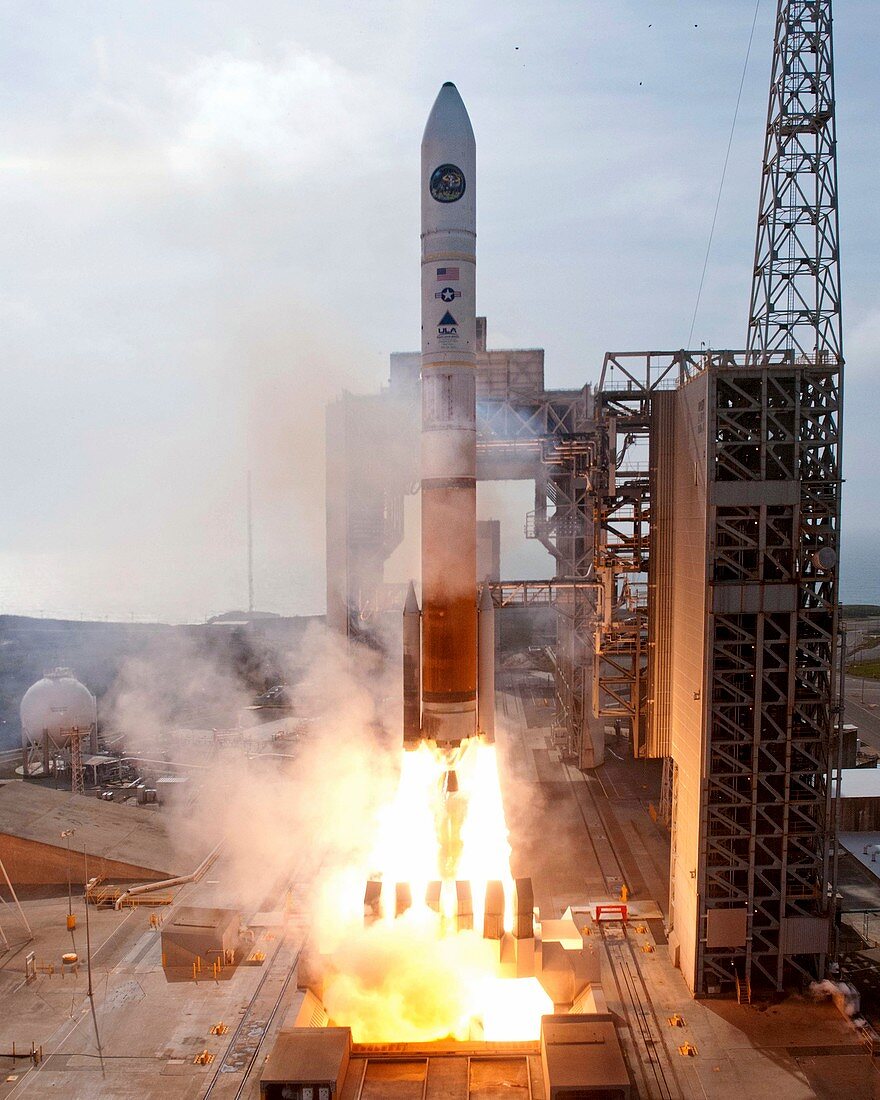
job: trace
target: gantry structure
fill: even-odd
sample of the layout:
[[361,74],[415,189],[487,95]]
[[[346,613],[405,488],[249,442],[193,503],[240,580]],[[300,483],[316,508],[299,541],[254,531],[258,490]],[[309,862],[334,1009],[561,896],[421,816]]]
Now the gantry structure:
[[[569,758],[586,768],[603,762],[602,725],[609,719],[630,733],[634,756],[664,759],[663,816],[671,827],[670,948],[694,994],[750,993],[753,983],[780,990],[791,980],[821,976],[829,949],[834,904],[834,788],[839,769],[840,684],[837,677],[842,349],[831,0],[778,0],[747,342],[743,350],[607,353],[596,389],[546,391],[541,351],[486,351],[484,320],[477,330],[478,480],[532,479],[536,498],[524,532],[544,544],[556,563],[551,581],[505,581],[491,586],[496,605],[552,603],[557,612],[557,643],[551,654],[556,684],[556,737]],[[390,387],[372,398],[345,397],[328,411],[328,619],[348,636],[367,636],[382,609],[402,607],[402,589],[384,584],[383,565],[403,537],[404,497],[418,487],[419,355],[393,355]]]
[[[597,592],[593,572],[594,503],[589,474],[596,466],[597,428],[590,385],[572,390],[546,390],[542,349],[487,349],[485,318],[477,319],[477,478],[482,481],[528,480],[534,482],[534,508],[525,516],[524,534],[545,546],[554,561],[554,580],[515,580],[491,585],[496,607],[551,604],[557,615],[557,641],[548,653],[554,671],[555,699],[554,737],[564,753],[582,767],[601,764],[603,747],[590,704]],[[327,505],[328,617],[330,624],[353,639],[375,640],[382,612],[401,610],[404,586],[385,583],[385,563],[404,538],[405,497],[419,489],[420,357],[417,353],[392,354],[389,386],[379,394],[364,397],[345,395],[327,408]]]
[[672,830],[670,944],[694,993],[711,994],[733,989],[748,998],[753,983],[779,990],[791,979],[821,976],[829,948],[833,911],[834,789],[841,708],[836,673],[838,598],[842,354],[833,72],[830,0],[780,0],[777,13],[747,345],[744,351],[608,354],[595,399],[601,429],[597,472],[596,574],[610,598],[597,632],[596,700],[632,718],[635,755],[664,757],[668,782],[664,808]]
[[[727,606],[714,617],[711,635],[711,709],[707,754],[709,773],[702,825],[706,845],[699,887],[705,909],[743,906],[747,909],[746,942],[741,946],[701,944],[697,981],[704,990],[734,971],[779,990],[790,975],[821,976],[828,948],[834,893],[831,871],[834,831],[832,789],[838,758],[840,707],[836,674],[841,478],[840,460],[843,353],[840,286],[836,140],[831,0],[778,0],[745,370],[719,380],[714,396],[716,415],[716,479],[740,490],[713,510],[714,572],[745,593],[739,606]],[[749,595],[763,590],[789,593],[784,599],[750,606]]]

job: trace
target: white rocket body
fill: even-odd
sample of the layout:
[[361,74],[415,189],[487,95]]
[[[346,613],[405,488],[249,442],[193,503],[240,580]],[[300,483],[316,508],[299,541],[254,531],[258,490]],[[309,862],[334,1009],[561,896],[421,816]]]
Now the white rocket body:
[[422,400],[421,500],[422,504],[422,736],[443,743],[456,743],[477,733],[476,482],[475,351],[476,347],[475,262],[476,223],[475,140],[466,109],[454,85],[446,82],[440,90],[427,123],[421,148]]

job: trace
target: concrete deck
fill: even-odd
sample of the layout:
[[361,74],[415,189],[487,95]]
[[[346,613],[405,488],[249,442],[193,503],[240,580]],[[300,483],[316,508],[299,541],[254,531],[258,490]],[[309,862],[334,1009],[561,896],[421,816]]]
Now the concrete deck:
[[[91,1012],[87,992],[84,907],[81,898],[73,901],[79,927],[72,933],[66,932],[67,897],[22,903],[35,935],[35,942],[3,957],[0,984],[0,1098],[54,1096],[78,1100],[100,1096],[174,1098],[185,1100],[205,1095],[224,1054],[237,1042],[239,1060],[247,1061],[248,1037],[235,1032],[264,980],[273,978],[273,957],[286,976],[304,934],[295,920],[285,929],[260,932],[253,948],[267,954],[263,966],[239,965],[231,980],[213,981],[208,974],[197,982],[169,983],[161,967],[161,934],[149,926],[150,913],[169,916],[179,904],[217,906],[232,905],[222,859],[211,871],[212,880],[179,888],[172,909],[89,910],[95,1016]],[[24,982],[24,955],[34,948],[39,963],[55,963],[55,974],[41,973],[32,985]],[[15,1042],[16,1050],[28,1050],[32,1042],[43,1048],[43,1062],[33,1069],[27,1060],[6,1057]],[[61,973],[60,954],[75,949],[83,960],[77,973]],[[216,1057],[210,1065],[194,1065],[194,1056],[206,1049]],[[211,1035],[211,1028],[221,1022],[230,1029],[223,1035]],[[241,1076],[228,1072],[229,1083],[241,1084]],[[3,924],[11,938],[13,930],[10,915]],[[96,1036],[96,1026],[104,1059],[103,1073]],[[210,1095],[226,1095],[219,1082]]]

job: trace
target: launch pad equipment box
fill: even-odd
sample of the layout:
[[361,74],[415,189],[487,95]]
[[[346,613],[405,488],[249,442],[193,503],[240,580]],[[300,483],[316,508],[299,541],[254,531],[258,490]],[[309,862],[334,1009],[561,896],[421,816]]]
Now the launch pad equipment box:
[[350,1028],[318,1028],[307,1027],[281,1032],[264,1067],[260,1080],[260,1100],[325,1100],[335,1100],[343,1085],[351,1054],[352,1043]]
[[173,918],[162,926],[162,950],[165,969],[190,968],[197,959],[210,966],[218,957],[222,964],[238,949],[240,938],[240,913],[235,910],[215,908],[185,906],[178,909]]
[[589,1100],[594,1097],[598,1100],[630,1100],[632,1094],[630,1082],[613,1018],[610,1014],[542,1016],[541,1031],[541,1050],[546,1100]]

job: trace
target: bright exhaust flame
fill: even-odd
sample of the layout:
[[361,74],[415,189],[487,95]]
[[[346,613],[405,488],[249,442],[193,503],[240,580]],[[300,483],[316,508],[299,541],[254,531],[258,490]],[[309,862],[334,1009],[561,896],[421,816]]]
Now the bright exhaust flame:
[[[445,1038],[500,1041],[537,1039],[541,1015],[553,1012],[553,1005],[536,978],[504,976],[499,939],[483,939],[484,905],[487,883],[500,880],[505,891],[505,930],[511,930],[514,886],[509,867],[510,853],[494,745],[474,737],[448,755],[429,742],[402,754],[400,777],[395,796],[382,812],[368,867],[352,868],[329,884],[325,895],[322,951],[330,956],[332,973],[325,984],[324,1002],[333,1021],[352,1027],[353,1039],[360,1042],[423,1041]],[[473,929],[458,930],[456,881],[470,882],[473,913]],[[364,926],[364,888],[370,878],[381,882],[381,906],[374,922]],[[397,916],[397,883],[409,886],[412,904]],[[428,906],[429,884],[441,882],[438,910]]]
[[370,876],[380,878],[390,894],[397,882],[411,884],[414,905],[423,900],[429,882],[439,880],[444,884],[443,899],[451,907],[454,901],[453,883],[457,880],[470,880],[473,897],[475,927],[482,928],[484,898],[487,881],[502,880],[507,898],[512,899],[513,883],[509,869],[510,851],[494,747],[475,737],[449,757],[431,743],[422,742],[415,751],[403,752],[400,780],[395,799],[381,815],[379,834],[371,856]]

